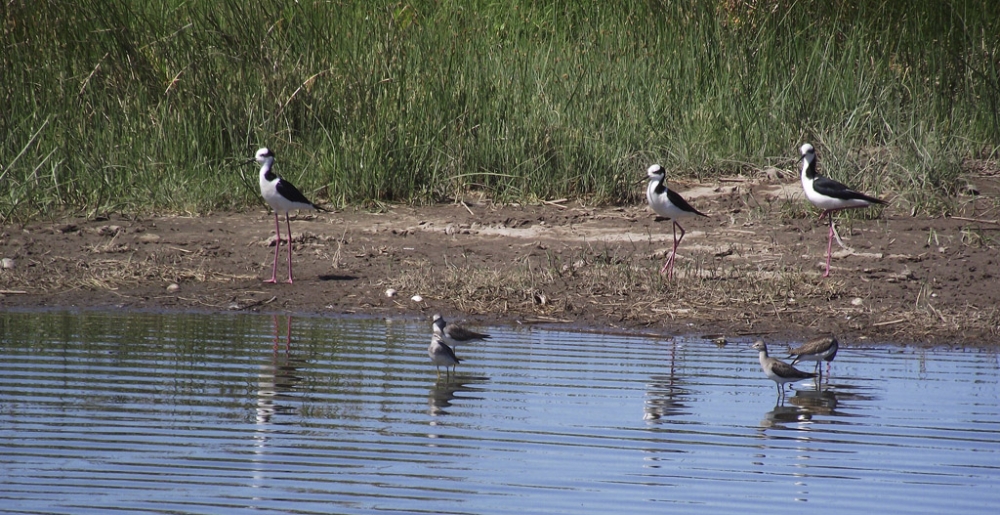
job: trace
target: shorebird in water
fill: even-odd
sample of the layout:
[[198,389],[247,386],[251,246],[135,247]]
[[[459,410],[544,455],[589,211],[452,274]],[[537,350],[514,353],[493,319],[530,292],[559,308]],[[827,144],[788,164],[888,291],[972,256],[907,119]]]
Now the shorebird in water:
[[437,334],[433,334],[428,350],[428,354],[437,369],[438,378],[440,378],[440,366],[446,366],[446,375],[449,374],[449,366],[453,369],[460,363],[460,359],[455,354],[451,347],[444,343],[441,337]]
[[440,314],[434,314],[432,328],[434,334],[440,336],[442,340],[453,348],[457,348],[458,345],[464,344],[476,341],[483,341],[491,338],[490,334],[481,333],[469,330],[459,325],[453,323],[449,325]]
[[762,370],[768,378],[775,382],[780,398],[784,396],[784,384],[798,380],[816,377],[816,374],[801,371],[790,365],[773,357],[769,357],[766,345],[762,340],[757,340],[751,348],[759,352],[759,360]]
[[833,361],[839,349],[839,342],[834,336],[816,338],[811,340],[798,347],[789,350],[789,358],[795,357],[791,363],[793,366],[801,361],[815,361],[815,365],[814,372],[822,374],[820,363],[826,361],[828,364]]

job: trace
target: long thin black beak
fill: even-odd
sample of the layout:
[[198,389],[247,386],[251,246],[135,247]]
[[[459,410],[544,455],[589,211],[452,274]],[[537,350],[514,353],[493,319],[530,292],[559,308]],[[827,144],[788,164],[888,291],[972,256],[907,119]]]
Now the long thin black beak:
[[635,184],[637,185],[647,181],[648,180],[648,176],[644,176],[638,180],[633,184]]
[[244,166],[252,162],[255,162],[255,159],[251,159],[247,161],[242,161],[234,162],[230,161],[228,166],[232,168],[235,168]]

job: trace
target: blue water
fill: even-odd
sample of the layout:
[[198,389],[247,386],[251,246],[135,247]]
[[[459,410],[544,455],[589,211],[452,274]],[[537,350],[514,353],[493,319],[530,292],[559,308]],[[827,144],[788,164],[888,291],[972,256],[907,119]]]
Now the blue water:
[[[0,313],[0,513],[517,513],[730,513],[740,510],[776,513],[845,513],[850,510],[897,513],[992,513],[1000,503],[1000,365],[996,349],[924,349],[894,345],[863,347],[847,340],[821,383],[801,382],[779,403],[774,384],[764,377],[746,339],[721,347],[697,338],[664,339],[479,326],[494,336],[491,342],[460,347],[458,374],[438,377],[426,354],[431,322],[246,315],[183,315],[84,313]],[[774,356],[786,347],[783,342],[769,342]]]

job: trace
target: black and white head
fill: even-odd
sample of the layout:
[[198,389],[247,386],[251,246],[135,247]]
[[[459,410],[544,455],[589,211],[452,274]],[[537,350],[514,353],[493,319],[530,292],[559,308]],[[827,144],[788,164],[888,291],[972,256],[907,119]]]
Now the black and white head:
[[647,175],[648,179],[661,180],[665,178],[665,170],[662,166],[658,164],[654,164],[647,169]]
[[803,159],[807,160],[808,162],[812,162],[815,158],[815,150],[813,146],[808,143],[804,143],[800,148],[800,160]]
[[263,165],[269,163],[273,162],[275,157],[272,151],[268,147],[263,147],[258,150],[255,155],[255,161]]

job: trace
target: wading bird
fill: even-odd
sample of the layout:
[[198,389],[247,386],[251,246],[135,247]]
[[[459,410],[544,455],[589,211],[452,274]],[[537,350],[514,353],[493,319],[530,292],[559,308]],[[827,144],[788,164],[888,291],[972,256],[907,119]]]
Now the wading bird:
[[815,361],[815,367],[814,371],[821,374],[822,370],[819,364],[823,361],[830,362],[835,358],[839,348],[839,341],[834,337],[821,337],[813,339],[796,348],[789,350],[789,358],[795,357],[791,363],[793,366],[801,361]]
[[784,390],[783,385],[786,383],[808,378],[814,378],[816,374],[801,371],[788,364],[773,357],[769,357],[766,345],[762,340],[757,340],[751,348],[759,352],[759,360],[762,370],[768,378],[775,382],[780,398],[784,396]]
[[261,195],[274,212],[276,232],[275,252],[271,278],[264,283],[277,283],[276,269],[281,240],[280,227],[278,215],[283,212],[286,220],[288,252],[288,283],[293,283],[292,266],[292,239],[288,211],[297,210],[313,210],[328,211],[311,202],[293,185],[288,181],[276,175],[272,170],[275,159],[274,153],[266,147],[258,150],[254,158],[246,163],[257,161],[261,166],[259,179]]
[[428,350],[428,354],[437,369],[438,376],[440,379],[440,366],[446,366],[446,375],[449,374],[449,367],[455,369],[460,362],[451,347],[444,343],[438,334],[433,334]]
[[[661,274],[669,270],[668,279],[672,279],[677,250],[685,234],[685,229],[676,221],[680,218],[698,216],[707,217],[693,207],[677,193],[667,188],[665,180],[665,168],[655,163],[646,170],[649,181],[646,192],[647,202],[656,215],[671,220],[673,229],[673,247],[670,255],[660,271]],[[681,232],[680,237],[677,236],[677,228]]]
[[490,334],[480,333],[466,329],[460,325],[447,323],[440,314],[433,315],[433,333],[440,336],[445,343],[456,349],[458,345],[469,343],[475,341],[482,341],[491,338]]
[[811,144],[806,143],[801,146],[800,151],[802,164],[801,181],[807,199],[822,211],[820,219],[827,214],[829,221],[828,245],[826,263],[826,269],[823,277],[828,277],[830,272],[830,263],[834,233],[834,223],[832,217],[834,213],[843,209],[868,207],[874,204],[883,204],[887,202],[853,190],[839,182],[822,176],[816,173],[817,161],[815,150]]

